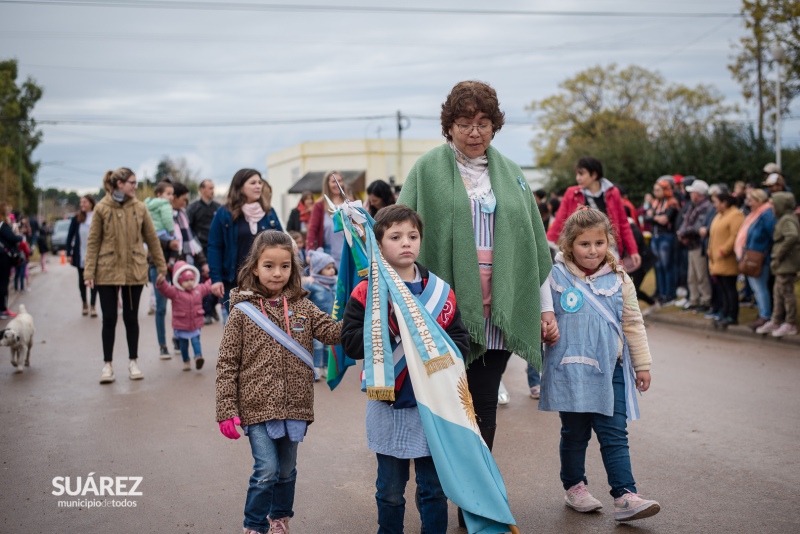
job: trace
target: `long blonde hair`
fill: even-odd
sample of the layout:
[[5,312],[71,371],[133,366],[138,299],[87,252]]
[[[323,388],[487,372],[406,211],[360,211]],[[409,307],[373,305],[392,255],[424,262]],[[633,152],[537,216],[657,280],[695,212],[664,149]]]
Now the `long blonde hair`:
[[608,263],[613,271],[617,272],[617,262],[611,250],[616,244],[613,227],[607,216],[600,211],[586,206],[581,206],[566,220],[558,241],[559,250],[561,251],[565,259],[574,263],[573,247],[574,243],[578,236],[588,230],[596,228],[602,229],[605,234],[608,241],[608,246],[604,263]]
[[292,302],[309,294],[302,287],[302,269],[294,250],[295,244],[293,240],[288,234],[273,230],[268,230],[257,234],[246,259],[239,271],[237,278],[239,291],[250,291],[264,295],[268,294],[267,290],[261,283],[255,273],[258,266],[258,261],[265,248],[278,248],[288,251],[292,259],[292,265],[290,277],[284,289],[292,291]]

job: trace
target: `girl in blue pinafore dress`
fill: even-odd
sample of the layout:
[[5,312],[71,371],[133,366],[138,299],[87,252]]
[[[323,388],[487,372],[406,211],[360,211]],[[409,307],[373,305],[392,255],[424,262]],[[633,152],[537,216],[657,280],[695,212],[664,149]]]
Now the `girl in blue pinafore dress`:
[[549,279],[560,336],[558,343],[546,347],[542,372],[540,411],[558,411],[562,422],[560,447],[561,475],[567,506],[579,512],[591,512],[602,508],[602,504],[588,492],[585,465],[586,450],[593,430],[597,436],[615,507],[615,520],[628,521],[653,516],[661,509],[659,503],[638,496],[632,473],[625,421],[639,418],[636,392],[649,389],[651,357],[633,283],[609,250],[613,242],[613,229],[607,217],[600,211],[585,207],[576,211],[566,222],[559,239],[559,252]]

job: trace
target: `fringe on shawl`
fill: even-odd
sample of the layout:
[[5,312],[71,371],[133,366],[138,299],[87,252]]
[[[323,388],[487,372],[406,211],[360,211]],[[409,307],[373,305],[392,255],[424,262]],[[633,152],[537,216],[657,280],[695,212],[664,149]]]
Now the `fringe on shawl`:
[[390,386],[368,386],[366,392],[368,399],[372,400],[385,401],[395,401],[395,391],[394,387]]
[[439,356],[428,360],[424,362],[425,367],[428,375],[429,376],[433,374],[438,371],[444,370],[454,365],[454,361],[452,356],[450,352]]
[[[506,349],[522,358],[540,371],[542,366],[541,335],[540,330],[536,336],[540,339],[534,346],[509,332],[509,322],[500,310],[492,308],[492,323],[499,327],[503,332]],[[464,321],[470,334],[471,345],[469,356],[465,355],[465,363],[467,367],[486,353],[486,347],[485,341],[486,335],[485,324],[482,322],[477,324]],[[475,342],[476,338],[482,342]]]

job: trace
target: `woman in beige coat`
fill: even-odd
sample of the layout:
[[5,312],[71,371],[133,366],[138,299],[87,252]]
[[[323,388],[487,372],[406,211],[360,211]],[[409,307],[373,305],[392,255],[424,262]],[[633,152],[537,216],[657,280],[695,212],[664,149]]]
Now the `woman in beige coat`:
[[85,284],[91,288],[97,288],[103,317],[102,338],[105,364],[101,374],[100,384],[113,382],[115,378],[112,361],[117,315],[118,294],[121,294],[129,355],[129,376],[132,381],[144,378],[138,366],[138,341],[139,335],[138,310],[141,293],[148,278],[147,254],[143,246],[146,241],[158,273],[157,283],[165,279],[166,265],[158,238],[147,209],[135,196],[137,182],[134,173],[126,167],[105,173],[103,184],[106,194],[96,207],[89,232],[85,262],[84,276]]
[[736,280],[739,273],[738,264],[734,250],[735,239],[740,228],[744,221],[744,214],[736,208],[735,201],[728,193],[718,193],[712,196],[712,202],[718,213],[712,221],[709,231],[708,258],[710,275],[716,278],[721,292],[722,300],[722,309],[719,318],[715,320],[715,326],[726,327],[731,324],[738,324],[738,294],[736,286]]

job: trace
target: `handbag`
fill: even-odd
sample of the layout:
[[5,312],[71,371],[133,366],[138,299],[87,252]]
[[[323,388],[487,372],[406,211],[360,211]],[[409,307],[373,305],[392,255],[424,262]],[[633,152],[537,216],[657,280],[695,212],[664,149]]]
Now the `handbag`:
[[745,249],[742,257],[739,263],[739,272],[745,276],[756,277],[760,276],[763,269],[765,258],[765,253],[756,251],[755,250]]

